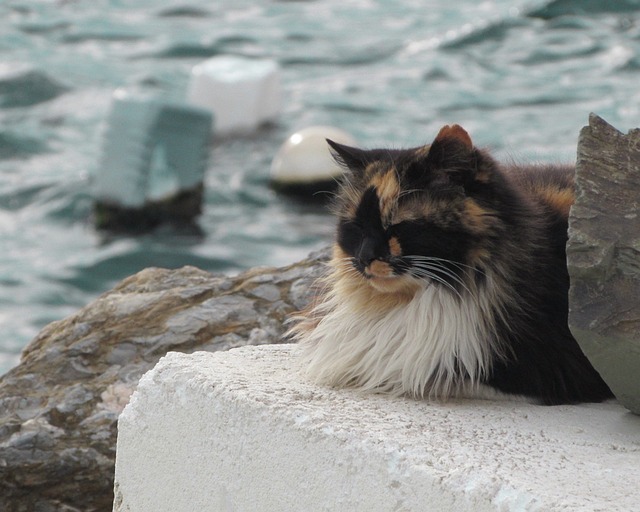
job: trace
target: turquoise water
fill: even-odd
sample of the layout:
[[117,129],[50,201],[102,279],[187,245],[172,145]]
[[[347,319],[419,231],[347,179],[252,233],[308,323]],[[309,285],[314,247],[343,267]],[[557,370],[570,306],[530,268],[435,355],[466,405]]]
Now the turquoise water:
[[[330,242],[332,221],[319,206],[298,204],[276,194],[267,187],[270,162],[281,142],[293,131],[314,124],[330,124],[349,131],[365,146],[410,146],[428,142],[443,124],[457,122],[466,127],[478,145],[491,147],[500,158],[543,161],[573,161],[578,133],[592,110],[623,131],[640,125],[640,0],[483,1],[424,1],[322,0],[312,1],[170,0],[3,0],[0,4],[0,326],[0,373],[16,363],[21,348],[47,323],[73,313],[122,278],[148,266],[177,267],[188,264],[212,271],[235,272],[254,265],[285,265]],[[199,222],[203,235],[163,229],[141,237],[109,236],[96,232],[91,225],[91,176],[97,167],[102,134],[113,91],[120,87],[153,92],[169,99],[183,100],[191,66],[208,57],[226,54],[273,58],[282,65],[285,100],[279,122],[251,136],[214,141],[211,149],[205,210]]]

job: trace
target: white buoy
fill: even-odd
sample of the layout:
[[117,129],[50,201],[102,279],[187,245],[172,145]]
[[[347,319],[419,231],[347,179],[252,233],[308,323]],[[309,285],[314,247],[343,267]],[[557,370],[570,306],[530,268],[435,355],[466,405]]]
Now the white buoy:
[[264,59],[253,59],[228,56],[222,56],[209,59],[195,66],[192,70],[187,95],[189,103],[211,110],[215,116],[217,134],[242,133],[251,131],[264,123],[275,119],[279,113],[281,105],[281,91],[280,68],[275,61]]
[[327,126],[312,126],[296,132],[289,136],[279,149],[272,162],[271,169],[271,182],[277,189],[294,191],[299,190],[303,193],[321,190],[331,184],[342,174],[343,170],[335,161],[325,139],[330,139],[338,143],[353,146],[357,145],[356,140],[348,133],[338,128]]

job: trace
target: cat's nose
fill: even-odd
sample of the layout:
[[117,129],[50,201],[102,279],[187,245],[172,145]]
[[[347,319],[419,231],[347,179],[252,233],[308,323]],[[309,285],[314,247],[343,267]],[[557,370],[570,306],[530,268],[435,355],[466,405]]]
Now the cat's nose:
[[376,259],[381,259],[382,255],[383,256],[380,250],[380,243],[375,238],[371,237],[365,237],[362,242],[360,246],[357,254],[357,258],[360,264],[365,267],[369,265],[370,263]]

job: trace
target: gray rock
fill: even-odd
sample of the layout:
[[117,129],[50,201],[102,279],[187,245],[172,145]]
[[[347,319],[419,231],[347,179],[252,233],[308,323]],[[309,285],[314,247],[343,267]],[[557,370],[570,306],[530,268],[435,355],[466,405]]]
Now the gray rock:
[[20,364],[0,379],[0,510],[4,512],[51,511],[112,511],[117,419],[142,375],[169,351],[224,350],[242,345],[282,342],[285,317],[304,304],[304,293],[321,272],[328,255],[326,251],[313,255],[309,259],[282,269],[256,269],[235,277],[216,276],[192,267],[176,270],[148,269],[124,280],[112,290],[67,319],[50,324],[25,349]]
[[578,194],[570,216],[569,241],[567,248],[568,267],[571,279],[569,324],[572,331],[584,352],[621,402],[634,413],[640,413],[640,129],[635,129],[624,135],[592,113],[588,125],[580,132],[576,171]]

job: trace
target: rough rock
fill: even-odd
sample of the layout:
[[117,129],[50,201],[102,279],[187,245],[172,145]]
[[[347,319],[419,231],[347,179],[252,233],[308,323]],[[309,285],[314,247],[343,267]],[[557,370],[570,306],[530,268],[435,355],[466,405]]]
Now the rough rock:
[[217,276],[192,267],[176,270],[148,269],[124,280],[112,290],[67,319],[50,324],[25,349],[20,364],[0,379],[0,508],[3,512],[52,511],[106,511],[112,508],[117,419],[142,375],[168,352],[219,351],[243,345],[282,342],[285,316],[308,303],[311,283],[321,272],[327,253],[323,252],[283,269],[264,268],[253,270],[235,277]]
[[569,242],[567,248],[568,267],[571,279],[569,324],[572,331],[584,352],[621,402],[633,412],[640,415],[640,302],[640,129],[635,129],[624,135],[597,116],[592,114],[588,125],[580,132],[576,171],[578,194],[570,215]]

